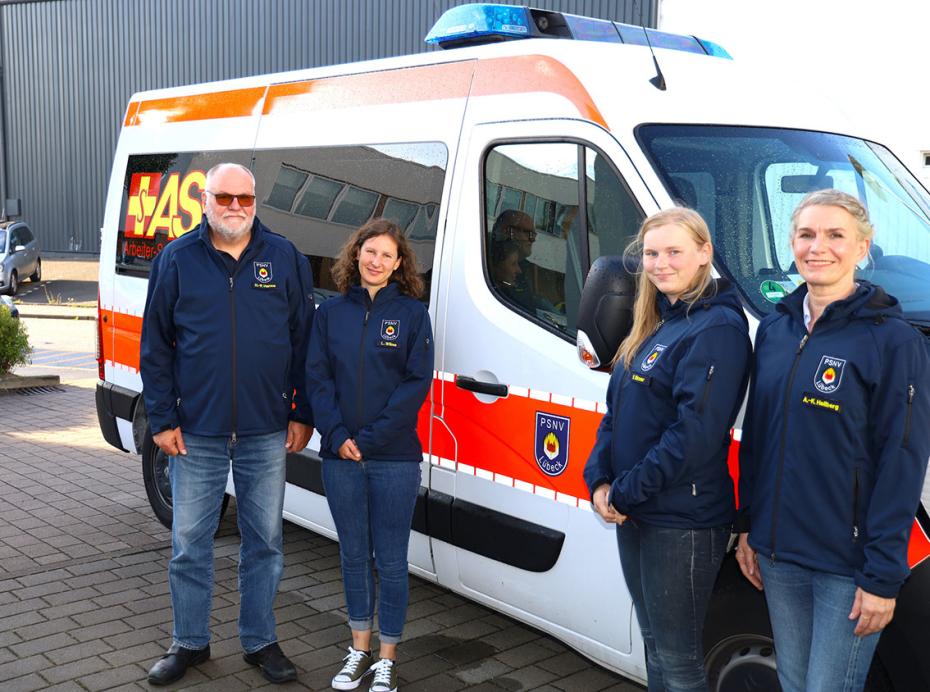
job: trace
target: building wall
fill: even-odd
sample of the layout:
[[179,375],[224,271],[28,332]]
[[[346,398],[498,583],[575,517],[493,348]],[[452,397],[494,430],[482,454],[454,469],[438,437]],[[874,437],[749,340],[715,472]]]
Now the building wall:
[[[464,0],[0,0],[0,179],[5,179],[6,199],[20,199],[20,216],[32,224],[46,251],[96,253],[113,152],[129,96],[136,91],[433,50],[422,39],[442,12]],[[531,6],[655,27],[657,0],[533,0]]]

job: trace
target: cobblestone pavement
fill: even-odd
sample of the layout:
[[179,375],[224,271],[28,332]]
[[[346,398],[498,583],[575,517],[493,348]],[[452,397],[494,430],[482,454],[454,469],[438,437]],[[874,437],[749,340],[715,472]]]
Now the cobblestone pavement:
[[[0,690],[70,690],[151,689],[144,680],[147,669],[169,643],[171,618],[166,571],[171,536],[150,514],[136,458],[113,450],[100,437],[95,414],[92,372],[82,374],[86,379],[64,379],[60,391],[0,396]],[[398,667],[404,692],[460,690],[641,690],[589,662],[550,637],[412,576],[409,619]],[[284,688],[325,690],[344,652],[347,634],[336,543],[287,523],[285,532],[286,568],[276,607],[281,645],[299,668],[299,681]],[[212,659],[190,671],[173,689],[220,690],[230,692],[267,686],[256,670],[243,662],[236,634],[237,609],[236,570],[238,547],[233,500],[217,538]]]

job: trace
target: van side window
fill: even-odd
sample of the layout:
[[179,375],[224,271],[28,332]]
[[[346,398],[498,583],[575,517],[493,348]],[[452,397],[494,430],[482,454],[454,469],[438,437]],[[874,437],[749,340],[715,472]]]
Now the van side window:
[[373,217],[384,217],[396,222],[407,234],[426,284],[424,301],[428,301],[434,257],[438,212],[446,172],[447,150],[442,143],[410,143],[398,145],[343,146],[255,151],[253,171],[256,177],[258,193],[258,217],[272,230],[289,238],[310,260],[313,269],[317,301],[321,302],[337,292],[331,272],[334,261],[349,236],[361,225]]
[[553,330],[574,340],[577,310],[585,278],[592,261],[601,255],[621,254],[643,220],[643,213],[607,158],[595,149],[570,142],[537,142],[499,145],[487,152],[484,165],[485,221],[484,242],[485,272],[491,290],[506,305]]

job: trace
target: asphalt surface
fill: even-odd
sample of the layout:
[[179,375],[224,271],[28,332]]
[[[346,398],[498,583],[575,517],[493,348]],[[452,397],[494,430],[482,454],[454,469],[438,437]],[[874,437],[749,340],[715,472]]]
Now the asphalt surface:
[[38,282],[25,281],[20,286],[14,301],[21,306],[21,312],[24,306],[42,305],[73,306],[96,306],[97,290],[98,262],[94,259],[75,260],[69,259],[43,258],[43,272],[42,281]]
[[[171,613],[167,587],[170,533],[155,520],[145,496],[138,458],[114,450],[100,436],[93,397],[97,376],[92,350],[94,321],[71,319],[80,309],[61,306],[37,317],[23,316],[35,349],[32,365],[16,370],[18,374],[60,374],[62,386],[0,396],[0,690],[153,690],[145,681],[146,671],[170,643]],[[597,666],[550,637],[413,576],[406,639],[399,648],[400,687],[406,692],[460,690],[612,690],[631,692],[643,689]],[[298,667],[299,681],[283,688],[327,690],[349,642],[336,543],[286,522],[285,527],[285,571],[275,608],[281,645]],[[212,657],[168,689],[221,690],[225,692],[270,687],[254,668],[243,662],[236,633],[238,541],[234,499],[220,529],[216,543]]]

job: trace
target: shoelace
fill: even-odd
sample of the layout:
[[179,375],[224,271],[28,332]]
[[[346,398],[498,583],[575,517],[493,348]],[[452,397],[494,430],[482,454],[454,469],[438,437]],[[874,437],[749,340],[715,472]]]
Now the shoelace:
[[349,653],[344,658],[345,663],[340,673],[351,676],[355,675],[359,666],[366,655],[363,651],[359,651],[349,646]]
[[391,679],[391,673],[394,662],[389,659],[382,659],[371,667],[374,672],[372,687],[379,684],[390,687]]

